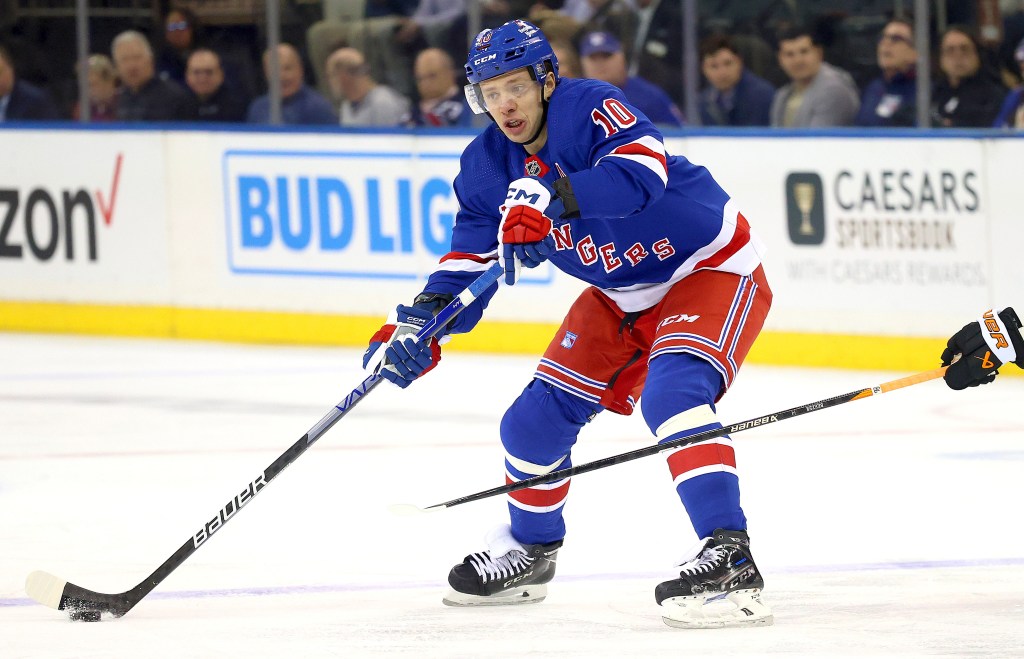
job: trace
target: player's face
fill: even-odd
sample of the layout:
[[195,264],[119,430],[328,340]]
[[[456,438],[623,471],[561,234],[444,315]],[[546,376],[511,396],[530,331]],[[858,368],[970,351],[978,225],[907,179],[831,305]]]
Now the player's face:
[[[542,92],[549,96],[554,87],[554,75],[548,74],[543,87],[535,81],[525,68],[514,72],[485,81],[480,84],[480,90],[487,110],[505,136],[514,142],[522,144],[531,139],[543,120]],[[537,140],[526,147],[531,154],[538,152],[546,141],[546,125]]]

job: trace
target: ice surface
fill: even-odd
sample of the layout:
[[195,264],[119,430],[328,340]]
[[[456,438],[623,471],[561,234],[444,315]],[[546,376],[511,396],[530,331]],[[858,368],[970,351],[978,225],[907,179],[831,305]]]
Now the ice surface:
[[[363,379],[357,351],[0,333],[0,657],[513,657],[843,655],[1024,656],[1024,533],[1019,517],[1024,491],[1024,378],[1001,377],[994,385],[957,393],[934,381],[735,435],[745,510],[776,624],[768,628],[692,631],[667,628],[653,603],[653,589],[695,540],[660,457],[651,457],[576,477],[566,512],[569,532],[547,602],[525,607],[469,610],[441,606],[448,568],[481,545],[484,532],[506,517],[500,497],[432,514],[399,518],[386,510],[393,503],[433,504],[503,484],[502,454],[496,432],[501,414],[531,375],[535,359],[447,354],[440,367],[406,391],[380,386],[123,619],[81,624],[29,600],[22,587],[29,572],[41,568],[90,589],[120,593],[143,579]],[[748,364],[718,409],[723,422],[739,421],[883,382],[906,374],[773,368]],[[652,440],[639,416],[624,418],[605,413],[585,430],[573,456],[576,464],[647,445]]]

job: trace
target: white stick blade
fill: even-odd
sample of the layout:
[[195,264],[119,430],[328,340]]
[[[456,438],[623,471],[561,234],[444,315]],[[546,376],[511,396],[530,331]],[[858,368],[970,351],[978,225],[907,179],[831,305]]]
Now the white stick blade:
[[58,610],[64,589],[67,582],[49,573],[42,571],[34,571],[26,578],[25,589],[27,595],[41,604]]
[[417,515],[437,512],[444,509],[444,507],[433,507],[426,509],[421,508],[413,504],[392,504],[388,506],[389,513],[399,516],[413,516]]

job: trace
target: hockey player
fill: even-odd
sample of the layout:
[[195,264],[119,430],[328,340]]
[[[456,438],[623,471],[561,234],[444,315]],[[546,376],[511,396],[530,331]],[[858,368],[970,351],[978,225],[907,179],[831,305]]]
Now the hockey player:
[[949,367],[944,375],[944,380],[951,389],[958,390],[990,383],[995,379],[998,369],[1004,364],[1011,362],[1024,369],[1024,339],[1021,334],[1021,321],[1011,306],[1000,310],[989,310],[983,313],[979,320],[966,325],[949,339],[941,355],[942,365]]
[[[488,113],[493,123],[465,149],[454,187],[460,205],[453,231],[452,246],[411,306],[398,305],[395,319],[373,336],[363,366],[383,363],[382,376],[403,387],[434,367],[441,355],[437,340],[419,344],[410,336],[496,259],[504,265],[506,285],[515,285],[521,270],[549,260],[559,269],[592,285],[575,301],[524,391],[506,412],[500,425],[508,483],[570,467],[570,452],[581,428],[603,410],[629,415],[639,398],[644,419],[660,443],[717,427],[715,404],[733,381],[768,312],[772,297],[760,263],[763,250],[737,206],[704,168],[666,152],[661,134],[614,86],[595,80],[559,79],[557,60],[543,34],[534,25],[517,19],[476,36],[466,64],[466,95],[476,114]],[[731,439],[725,437],[672,451],[667,459],[674,486],[702,543],[677,577],[658,585],[654,593],[668,624],[685,628],[772,624],[771,610],[760,601],[763,580],[751,556]],[[544,599],[566,531],[562,516],[570,479],[509,494],[510,523],[487,535],[487,550],[471,554],[451,570],[446,605],[461,606],[528,603]],[[449,324],[447,334],[467,333],[478,321],[496,286]]]

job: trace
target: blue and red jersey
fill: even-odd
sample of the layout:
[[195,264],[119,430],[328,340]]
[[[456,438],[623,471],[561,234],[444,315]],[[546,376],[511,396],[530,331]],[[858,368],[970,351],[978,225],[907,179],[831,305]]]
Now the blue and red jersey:
[[[528,175],[542,178],[550,184],[564,175],[569,177],[580,212],[580,218],[555,222],[554,237],[557,250],[549,259],[557,268],[600,289],[625,312],[639,311],[657,305],[672,285],[699,269],[711,269],[749,276],[760,264],[764,249],[733,202],[705,168],[666,151],[661,133],[643,114],[630,105],[617,87],[596,80],[562,79],[548,104],[548,141],[535,157],[504,136],[496,125],[490,126],[464,150],[454,188],[460,205],[453,231],[451,252],[444,256],[424,287],[427,292],[458,294],[497,258],[499,216],[510,182]],[[468,332],[478,321],[493,289],[454,322],[452,333]]]

